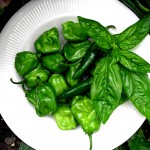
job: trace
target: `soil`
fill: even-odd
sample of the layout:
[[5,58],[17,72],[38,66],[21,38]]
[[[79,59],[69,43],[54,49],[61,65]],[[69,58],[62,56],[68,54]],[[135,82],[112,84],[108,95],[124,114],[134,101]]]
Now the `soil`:
[[0,116],[0,150],[18,150],[21,142],[22,142],[10,129],[7,125],[3,119],[1,115]]

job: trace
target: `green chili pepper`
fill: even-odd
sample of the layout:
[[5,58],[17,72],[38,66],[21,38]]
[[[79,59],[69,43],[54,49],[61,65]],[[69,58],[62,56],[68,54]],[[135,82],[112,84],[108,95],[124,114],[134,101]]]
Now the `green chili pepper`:
[[37,67],[38,63],[38,58],[36,54],[32,52],[26,51],[22,51],[24,52],[20,52],[16,54],[15,61],[15,66],[17,73],[21,76],[23,76]]
[[96,57],[98,54],[99,52],[100,54],[99,49],[99,48],[94,42],[89,50],[91,50],[87,53],[86,54],[81,63],[81,64],[73,76],[74,79],[78,78],[85,73],[85,72],[91,65],[95,61]]
[[74,118],[74,117],[71,112],[71,110],[68,106],[64,105],[60,106],[59,106],[57,110],[54,114],[55,115],[53,115],[56,122],[59,128],[63,130],[70,130],[76,128],[77,124],[77,123]]
[[71,107],[71,111],[73,115],[77,121],[81,126],[84,131],[84,132],[88,134],[90,139],[90,150],[92,149],[92,134],[97,131],[99,130],[100,126],[100,120],[97,116],[97,114],[95,110],[93,101],[92,101],[88,98],[87,97],[83,97],[83,99],[80,99],[74,103],[75,104]]
[[84,57],[88,50],[91,44],[91,42],[87,40],[85,41],[73,43],[70,43],[68,42],[64,45],[63,50],[64,55],[67,60],[73,62],[77,61]]
[[51,76],[48,81],[49,84],[53,87],[55,91],[57,96],[58,96],[68,89],[69,88],[64,78],[61,74],[55,74],[51,75]]
[[81,80],[79,79],[81,78],[73,79],[73,76],[75,72],[78,68],[80,65],[80,63],[78,63],[70,67],[66,74],[66,79],[70,86],[75,86],[73,85],[79,84],[77,83]]
[[48,55],[43,57],[42,60],[42,65],[54,73],[61,73],[65,71],[66,70],[66,66],[64,65],[63,64],[65,60],[63,56],[59,53],[55,53],[55,54]]
[[59,39],[59,35],[58,31],[56,27],[55,27],[51,29],[47,31],[46,31],[36,40],[34,44],[35,48],[38,53],[42,53],[46,54],[58,52],[61,48],[61,45]]
[[36,107],[35,105],[36,113],[39,115],[37,116],[41,116],[52,115],[57,109],[56,95],[54,89],[47,83],[43,83],[40,81],[39,80],[39,84],[36,88],[36,93],[38,97]]
[[92,82],[92,79],[90,78],[86,80],[81,82],[78,84],[69,88],[69,89],[61,94],[58,98],[62,99],[69,98],[73,97],[82,93],[88,90],[89,89]]
[[79,23],[76,23],[72,21],[69,21],[62,24],[63,29],[62,30],[62,31],[64,38],[68,41],[80,41],[85,40],[89,37],[88,36],[82,29]]

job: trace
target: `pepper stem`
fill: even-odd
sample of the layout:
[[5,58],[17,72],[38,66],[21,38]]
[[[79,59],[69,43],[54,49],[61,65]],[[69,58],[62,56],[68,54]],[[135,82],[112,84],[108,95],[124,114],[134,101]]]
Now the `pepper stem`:
[[14,82],[12,78],[10,78],[10,81],[14,84],[23,84],[24,81]]
[[23,81],[22,86],[22,88],[25,93],[26,95],[28,91],[25,87],[25,83]]
[[106,27],[109,31],[109,29],[115,29],[117,28],[113,25],[109,25]]
[[89,150],[92,150],[92,134],[88,134],[90,143],[90,147]]

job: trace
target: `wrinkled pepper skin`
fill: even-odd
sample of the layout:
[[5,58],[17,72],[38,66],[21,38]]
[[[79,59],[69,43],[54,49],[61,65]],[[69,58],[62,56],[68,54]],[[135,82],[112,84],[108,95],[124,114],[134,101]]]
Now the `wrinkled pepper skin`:
[[63,49],[64,55],[67,60],[71,62],[75,62],[83,58],[87,52],[91,44],[91,42],[87,40],[86,41],[78,42],[73,42],[75,43],[68,42],[64,45]]
[[22,51],[24,52],[20,52],[16,54],[15,61],[15,68],[17,72],[20,76],[23,76],[31,71],[37,67],[38,63],[38,58],[36,54],[32,52],[26,51]]
[[71,111],[73,115],[79,124],[80,124],[86,134],[90,135],[94,132],[98,131],[100,127],[100,120],[97,116],[94,106],[93,102],[89,99],[89,98],[85,97],[82,99],[77,100],[71,108]]
[[39,77],[37,81],[38,82],[38,86],[35,87],[37,88],[33,88],[29,90],[25,89],[24,84],[22,86],[24,93],[25,91],[25,96],[30,103],[34,106],[36,113],[38,116],[42,117],[50,115],[52,115],[57,109],[56,95],[54,89],[47,83],[43,83],[39,80],[41,79]]
[[75,121],[74,117],[71,112],[71,110],[68,106],[64,105],[60,106],[59,106],[57,110],[54,114],[55,115],[53,115],[58,127],[63,130],[70,130],[76,128],[77,124],[77,122]]
[[49,115],[51,115],[57,110],[57,106],[56,95],[54,89],[47,83],[41,83],[40,85],[36,87],[36,93],[38,97],[36,106],[35,107],[37,115],[41,117]]
[[72,66],[70,66],[70,67],[66,74],[66,80],[70,86],[73,86],[79,83],[80,79],[81,78],[73,79],[73,76],[77,69],[79,68],[80,64],[81,63],[78,63]]
[[83,31],[79,23],[76,23],[72,21],[69,21],[62,24],[62,33],[65,39],[65,40],[70,41],[82,41],[88,39],[88,35]]
[[74,96],[71,102],[71,106],[75,104],[77,101],[81,99],[82,101],[83,98],[84,97],[80,95],[76,95],[75,98]]
[[65,71],[66,69],[67,68],[63,65],[61,64],[64,63],[65,60],[63,56],[59,53],[55,53],[55,54],[48,55],[43,57],[42,60],[42,65],[46,68],[53,72],[53,73],[57,73],[55,74],[60,73],[61,73]]
[[38,97],[36,93],[36,89],[34,88],[30,90],[26,90],[25,93],[25,95],[28,101],[34,106],[36,106]]
[[50,72],[49,74],[49,71],[46,70],[41,68],[41,65],[38,66],[38,67],[24,76],[24,78],[26,85],[30,88],[32,88],[36,86],[36,81],[37,77],[39,77],[41,81],[42,82],[46,82],[48,80]]
[[35,50],[39,53],[48,54],[57,52],[61,49],[61,45],[59,39],[59,35],[58,31],[56,27],[55,27],[51,29],[47,31],[46,31],[41,35],[40,36],[35,42],[34,44],[35,48]]
[[54,89],[57,96],[58,96],[63,93],[63,92],[69,88],[66,81],[65,81],[64,77],[60,74],[52,74],[49,79],[48,82]]

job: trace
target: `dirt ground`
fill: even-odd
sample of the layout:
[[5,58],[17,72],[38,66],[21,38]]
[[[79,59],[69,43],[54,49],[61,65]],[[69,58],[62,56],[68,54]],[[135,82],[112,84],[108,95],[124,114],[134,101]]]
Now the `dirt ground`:
[[0,116],[0,150],[18,150],[20,145],[21,141],[9,128],[3,119],[1,115]]

